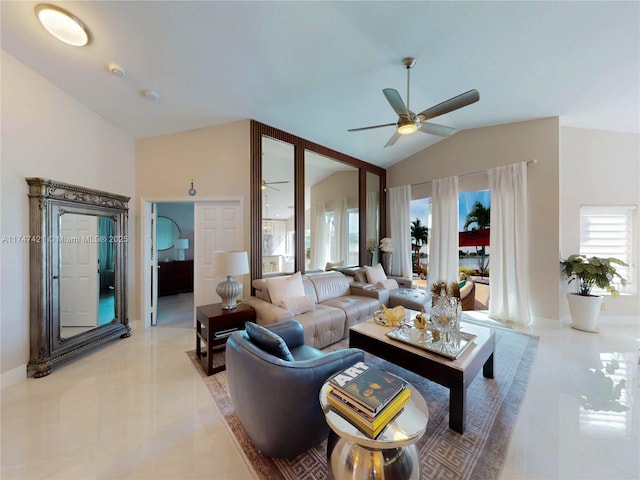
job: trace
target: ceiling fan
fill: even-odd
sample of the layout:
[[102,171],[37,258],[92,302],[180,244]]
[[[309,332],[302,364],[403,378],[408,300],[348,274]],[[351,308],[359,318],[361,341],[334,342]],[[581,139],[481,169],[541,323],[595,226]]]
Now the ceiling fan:
[[397,130],[385,145],[385,148],[393,145],[403,135],[408,135],[420,131],[424,133],[447,137],[455,133],[456,129],[426,121],[479,101],[479,92],[473,89],[444,101],[421,112],[416,114],[409,109],[410,91],[410,69],[415,65],[416,61],[414,57],[405,57],[402,62],[407,70],[407,99],[406,106],[397,90],[390,88],[383,89],[383,93],[398,117],[398,122],[359,128],[349,129],[349,132],[392,126],[396,126]]
[[270,188],[277,191],[281,191],[280,190],[270,185],[277,184],[285,184],[290,182],[288,181],[283,181],[267,182],[263,180],[262,179],[261,190],[265,190],[266,188]]

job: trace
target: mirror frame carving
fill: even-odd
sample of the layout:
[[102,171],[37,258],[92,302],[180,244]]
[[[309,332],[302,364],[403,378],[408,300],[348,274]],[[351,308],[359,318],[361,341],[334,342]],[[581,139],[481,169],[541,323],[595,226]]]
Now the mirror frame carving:
[[[27,368],[34,371],[34,377],[39,378],[50,374],[54,365],[116,337],[125,338],[131,335],[127,311],[127,271],[128,203],[130,197],[82,187],[42,178],[25,178],[29,186],[30,224],[30,358]],[[59,290],[60,252],[59,248],[60,230],[59,216],[65,213],[70,213],[108,217],[114,221],[114,237],[123,241],[113,241],[115,282],[114,289],[114,317],[111,322],[67,338],[60,336],[60,306]]]
[[[262,197],[261,193],[262,177],[262,137],[267,136],[293,145],[295,162],[294,173],[294,229],[296,233],[304,232],[305,208],[304,174],[305,150],[309,150],[357,168],[359,172],[358,177],[359,190],[358,194],[360,235],[359,242],[360,265],[366,264],[366,173],[369,172],[380,176],[379,234],[381,239],[386,236],[386,173],[385,169],[304,139],[251,119],[251,190],[250,194],[251,202],[251,256],[250,261],[251,281],[262,277],[262,237],[261,233],[262,215]],[[295,271],[305,272],[305,264],[304,235],[295,234]],[[252,285],[251,294],[255,291]]]

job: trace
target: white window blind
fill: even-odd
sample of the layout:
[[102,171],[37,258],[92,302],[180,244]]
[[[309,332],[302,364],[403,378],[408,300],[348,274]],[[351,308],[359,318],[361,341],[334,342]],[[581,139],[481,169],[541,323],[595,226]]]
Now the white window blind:
[[[636,206],[580,206],[580,254],[588,256],[607,257],[614,257],[628,263],[629,267],[615,266],[620,275],[627,280],[627,285],[623,287],[618,282],[614,282],[616,287],[621,293],[634,294],[637,288],[634,281],[633,246],[633,223]],[[607,291],[594,288],[594,293],[602,294]]]

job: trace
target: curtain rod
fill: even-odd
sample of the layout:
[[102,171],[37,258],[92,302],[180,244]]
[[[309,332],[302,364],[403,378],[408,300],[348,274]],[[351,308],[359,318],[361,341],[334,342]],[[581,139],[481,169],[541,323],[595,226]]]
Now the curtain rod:
[[[481,170],[473,172],[466,173],[461,175],[458,175],[458,178],[474,175],[486,172],[490,169],[484,169],[486,170]],[[427,184],[433,182],[433,180],[428,180],[428,181],[412,184],[409,186],[415,186]],[[537,163],[537,159],[533,159],[526,162],[528,166]],[[385,193],[387,190],[389,189],[385,189]]]

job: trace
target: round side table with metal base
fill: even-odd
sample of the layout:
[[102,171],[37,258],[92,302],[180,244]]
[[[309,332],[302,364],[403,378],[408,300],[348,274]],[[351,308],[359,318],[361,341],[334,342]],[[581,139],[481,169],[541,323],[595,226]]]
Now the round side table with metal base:
[[330,478],[337,480],[347,479],[400,479],[407,480],[420,478],[420,460],[415,444],[425,434],[429,414],[427,406],[421,394],[411,386],[411,398],[400,414],[386,426],[376,439],[370,438],[342,416],[330,409],[327,399],[328,384],[324,384],[320,394],[320,402],[328,424],[331,429],[327,446],[327,458]]

